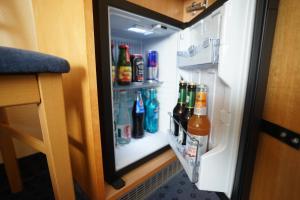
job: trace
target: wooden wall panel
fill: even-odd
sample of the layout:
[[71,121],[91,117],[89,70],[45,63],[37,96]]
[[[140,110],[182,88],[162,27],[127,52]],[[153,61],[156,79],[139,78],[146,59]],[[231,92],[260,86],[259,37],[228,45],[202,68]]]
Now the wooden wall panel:
[[104,184],[102,162],[99,117],[98,112],[98,108],[95,65],[93,25],[92,0],[33,0],[33,6],[37,36],[38,49],[43,52],[56,55],[65,58],[70,62],[71,68],[70,73],[63,75],[63,82],[67,120],[71,158],[73,173],[74,177],[92,199],[104,199]]
[[[276,27],[270,67],[267,91],[263,116],[263,118],[267,120],[296,132],[300,133],[300,125],[299,121],[300,117],[300,50],[300,3],[296,0],[281,0],[280,3]],[[284,199],[293,200],[299,199],[300,175],[300,150],[295,150],[288,146],[263,133],[261,133],[255,166],[254,175],[252,184],[251,197],[252,200],[266,200],[264,199],[280,200]]]
[[280,142],[269,135],[265,133],[262,133],[260,139],[259,146],[257,152],[255,171],[253,181],[252,183],[251,200],[299,200],[300,174],[300,152]]
[[176,19],[182,21],[183,19],[183,0],[153,0],[149,1],[141,0],[128,0],[128,1],[141,6],[152,10],[165,15]]

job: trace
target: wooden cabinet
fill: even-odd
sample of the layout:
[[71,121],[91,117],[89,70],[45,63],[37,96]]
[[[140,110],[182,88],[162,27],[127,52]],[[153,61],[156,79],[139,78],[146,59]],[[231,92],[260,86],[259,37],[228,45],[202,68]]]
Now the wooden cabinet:
[[96,68],[95,61],[92,0],[32,0],[33,13],[35,25],[38,49],[39,51],[59,56],[68,60],[71,66],[71,71],[63,76],[63,82],[69,139],[71,159],[73,174],[75,179],[88,194],[91,199],[104,199],[104,182],[102,164],[100,129],[98,106],[96,76]]
[[184,1],[182,0],[162,0],[164,1],[158,0],[153,0],[149,1],[141,0],[127,0],[130,2],[141,6],[157,12],[163,14],[167,16],[178,20],[181,21],[183,20],[183,11]]
[[[191,6],[193,2],[197,3],[204,2],[203,0],[184,0],[183,3],[184,1],[183,17],[182,21],[187,22],[191,20],[202,12],[204,11],[202,10],[197,11],[193,12],[189,12],[191,13],[186,12],[187,7]],[[218,0],[207,0],[208,7],[210,6]]]
[[[165,1],[157,0],[148,1],[142,0],[127,0],[130,2],[135,4],[149,9],[159,13],[183,22],[188,22],[201,13],[203,10],[196,11],[194,12],[189,12],[191,13],[186,12],[186,8],[192,5],[193,2],[198,3],[205,2],[205,0],[163,0]],[[210,6],[218,0],[207,0],[208,7]]]
[[[300,56],[299,58],[300,50],[300,5],[298,1],[294,0],[281,0],[280,2],[273,47],[270,68],[266,97],[263,116],[264,119],[298,133],[300,133],[300,125],[299,121],[300,117]],[[264,133],[261,133],[260,136],[251,191],[250,199],[255,200],[266,200],[264,199],[280,200],[284,199],[293,200],[299,199],[300,173],[300,151],[296,150]]]

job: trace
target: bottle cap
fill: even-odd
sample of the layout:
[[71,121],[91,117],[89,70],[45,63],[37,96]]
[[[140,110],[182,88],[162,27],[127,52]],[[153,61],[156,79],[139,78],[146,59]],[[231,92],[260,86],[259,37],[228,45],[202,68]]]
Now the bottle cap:
[[128,45],[124,44],[119,45],[119,48],[123,48],[128,49],[129,48]]
[[130,54],[130,57],[133,58],[135,57],[142,58],[142,55],[140,54]]

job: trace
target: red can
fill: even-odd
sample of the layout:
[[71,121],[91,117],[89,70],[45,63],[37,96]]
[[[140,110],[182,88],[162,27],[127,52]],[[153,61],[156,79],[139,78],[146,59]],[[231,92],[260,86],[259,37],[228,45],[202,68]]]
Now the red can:
[[143,58],[141,54],[133,54],[129,56],[131,57],[130,58],[132,67],[132,82],[144,82],[144,62]]

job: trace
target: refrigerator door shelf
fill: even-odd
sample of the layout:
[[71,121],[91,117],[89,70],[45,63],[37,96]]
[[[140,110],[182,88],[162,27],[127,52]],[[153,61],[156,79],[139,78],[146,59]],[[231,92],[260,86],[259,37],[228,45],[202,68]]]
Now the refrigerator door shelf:
[[[168,140],[171,147],[175,153],[177,157],[181,163],[191,182],[193,183],[197,183],[198,181],[199,173],[198,175],[200,163],[200,156],[198,152],[195,157],[191,157],[187,155],[185,150],[185,146],[179,144],[177,139],[174,135],[174,123],[178,124],[180,128],[182,128],[178,121],[177,121],[173,118],[171,113],[168,113],[170,117],[170,127],[168,136]],[[197,145],[197,150],[195,151],[199,152],[200,146],[199,142],[192,137],[184,130],[182,130],[186,133],[187,137],[187,141],[189,139],[196,143]]]
[[115,84],[113,88],[114,91],[129,90],[133,90],[147,88],[155,88],[159,87],[164,83],[160,81],[146,81],[144,82],[133,82],[129,85],[125,86],[123,86]]
[[185,51],[178,51],[177,54],[177,66],[181,69],[193,70],[196,69],[203,69],[215,67],[217,66],[219,58],[219,52],[220,40],[218,39],[207,38],[199,45],[192,45]]

